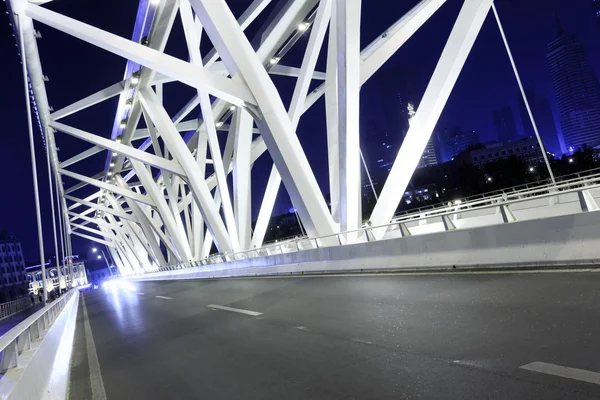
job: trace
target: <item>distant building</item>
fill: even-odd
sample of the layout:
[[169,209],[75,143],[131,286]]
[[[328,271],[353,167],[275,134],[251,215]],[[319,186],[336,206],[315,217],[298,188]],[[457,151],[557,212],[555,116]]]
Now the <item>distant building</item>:
[[407,189],[403,197],[404,202],[408,205],[415,203],[427,202],[439,199],[439,195],[435,184],[430,184],[421,186]]
[[445,130],[436,134],[440,151],[439,152],[439,162],[447,162],[452,160],[462,152],[468,149],[470,147],[480,142],[476,131],[472,130],[463,131],[458,128],[452,131],[448,130]]
[[427,167],[438,165],[438,157],[436,153],[436,147],[434,143],[434,138],[432,137],[427,144],[425,149],[418,164],[418,168]]
[[0,234],[0,301],[7,301],[26,294],[26,290],[28,283],[26,278],[25,263],[23,257],[21,245],[13,234]]
[[514,156],[522,160],[527,164],[537,164],[543,161],[543,156],[536,138],[528,138],[517,141],[504,143],[505,142],[494,142],[486,144],[480,149],[469,151],[469,162],[477,167],[482,168],[488,163]]
[[592,68],[584,46],[572,35],[565,34],[559,24],[557,38],[547,45],[547,59],[560,114],[559,118],[567,152],[573,151],[585,144],[593,145],[600,141],[600,89],[597,78]]
[[519,133],[518,135],[517,127],[514,116],[513,111],[511,107],[505,107],[498,110],[493,111],[493,120],[498,142],[506,142],[518,139]]
[[[562,149],[558,133],[557,132],[553,114],[548,100],[545,96],[537,94],[532,84],[525,92],[539,133],[548,152],[552,153],[557,157],[561,157],[565,149]],[[520,115],[526,137],[535,137],[535,132],[521,94],[519,91],[518,99]]]

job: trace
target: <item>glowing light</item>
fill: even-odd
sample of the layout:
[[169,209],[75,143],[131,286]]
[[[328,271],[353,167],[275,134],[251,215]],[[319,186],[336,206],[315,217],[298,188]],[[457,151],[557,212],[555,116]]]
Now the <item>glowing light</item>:
[[131,101],[127,101],[124,106],[125,109],[128,110],[132,107],[132,103]]
[[492,182],[493,179],[490,177],[488,177],[487,180],[488,182]]
[[223,126],[223,122],[220,122],[220,121],[216,123],[216,127],[219,128]]
[[236,108],[236,106],[232,105],[230,108],[231,111],[234,111]]
[[101,259],[102,257],[103,256],[99,255],[98,254],[97,259]]
[[132,76],[131,79],[131,84],[133,85],[137,85],[139,82],[139,78],[136,76]]
[[534,167],[530,167],[529,170],[529,172],[534,172],[535,168],[534,170]]
[[125,120],[121,121],[120,126],[121,130],[122,129],[126,128],[127,124],[127,122],[128,121]]
[[569,158],[568,161],[569,163],[573,163],[574,162],[573,158]]
[[298,30],[302,32],[307,30],[310,24],[306,22],[302,23],[298,25]]
[[92,252],[96,253],[97,252],[97,248],[93,248],[92,251]]
[[121,279],[113,279],[115,280],[111,280],[103,282],[102,287],[106,289],[115,289],[120,288],[127,291],[136,291],[137,289],[135,286],[128,281]]
[[114,161],[113,163],[112,161],[110,164],[110,167],[114,167],[115,165]]
[[277,64],[280,60],[279,58],[275,57],[270,60],[270,64],[275,65],[273,64]]
[[455,205],[459,205],[463,203],[462,202],[461,200],[455,200],[454,203]]
[[121,143],[121,138],[117,138],[116,141],[116,143]]
[[153,5],[158,5],[160,4],[160,0],[150,0],[150,3]]
[[113,156],[117,156],[118,153],[114,151],[112,153]]
[[109,176],[113,175],[111,174],[113,173],[109,171],[107,174]]

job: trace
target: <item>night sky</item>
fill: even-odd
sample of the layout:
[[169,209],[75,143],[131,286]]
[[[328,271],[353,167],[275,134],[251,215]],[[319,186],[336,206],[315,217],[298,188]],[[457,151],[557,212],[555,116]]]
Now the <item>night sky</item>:
[[[6,15],[0,22],[0,46],[2,78],[0,89],[0,145],[2,152],[0,167],[4,172],[0,200],[0,227],[16,234],[22,243],[26,258],[34,262],[38,257],[35,215],[21,67],[11,28]],[[555,101],[545,57],[546,46],[556,35],[556,15],[566,32],[576,34],[586,47],[595,70],[600,71],[600,33],[596,26],[590,0],[497,0],[496,5],[524,83],[534,82],[537,92],[548,96],[556,114]],[[508,105],[513,108],[518,126],[522,130],[517,105],[517,86],[491,11],[487,20],[438,124],[438,129],[451,128],[476,129],[483,141],[495,139],[491,111]],[[56,110],[123,79],[125,60],[40,24],[35,25],[44,38],[38,41],[44,73],[51,79],[46,85],[50,104]],[[416,71],[415,86],[424,90],[463,1],[449,0],[384,67],[408,66]],[[137,8],[137,1],[107,0],[100,2],[76,0],[61,0],[48,4],[51,9],[127,38],[131,36]],[[328,193],[324,109],[324,103],[321,99],[301,120],[298,133],[314,172],[324,193]],[[416,4],[418,0],[363,0],[361,43],[364,47]],[[65,123],[109,138],[113,122],[116,100],[111,100],[64,119]],[[45,247],[47,253],[54,253],[46,164],[40,137],[36,130],[36,144],[43,216]],[[193,96],[195,90],[179,85],[165,85],[165,107],[172,116]],[[57,139],[61,161],[91,146],[58,132]],[[262,194],[271,164],[269,156],[263,156],[256,164],[252,174],[254,194]],[[377,74],[364,87],[361,119],[382,118],[376,99],[368,99],[369,85],[375,85]],[[178,19],[165,52],[187,60],[180,24]],[[92,176],[103,168],[106,152],[70,169]],[[294,50],[282,59],[282,64],[299,66],[307,38],[302,38]],[[274,81],[280,89],[284,104],[288,105],[294,83],[292,78],[275,77]],[[93,245],[86,240],[73,237],[74,253],[86,254]],[[232,9],[238,17],[251,1],[247,0],[229,0]],[[285,212],[289,206],[289,200],[282,189],[279,196],[276,213]],[[262,17],[246,31],[250,38],[262,22]],[[202,50],[205,55],[211,46],[204,36]],[[258,195],[252,205],[255,216],[259,207]],[[324,53],[316,68],[324,71]],[[75,194],[83,198],[91,193],[91,189]],[[74,182],[64,178],[65,187],[73,186]]]

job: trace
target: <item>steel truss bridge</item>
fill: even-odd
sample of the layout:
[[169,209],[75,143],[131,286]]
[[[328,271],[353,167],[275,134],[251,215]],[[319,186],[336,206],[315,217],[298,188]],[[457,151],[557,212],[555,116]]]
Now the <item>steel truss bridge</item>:
[[[150,272],[176,265],[212,262],[211,247],[216,244],[219,260],[235,259],[240,254],[271,254],[262,245],[278,192],[284,185],[307,233],[306,243],[295,241],[295,249],[370,241],[415,233],[431,215],[418,216],[419,221],[394,218],[394,214],[488,14],[493,13],[512,62],[512,58],[493,0],[464,0],[405,139],[369,219],[369,227],[363,230],[361,207],[361,154],[359,138],[359,92],[364,84],[445,4],[446,0],[423,0],[367,45],[360,43],[361,9],[370,5],[360,0],[286,0],[270,6],[271,0],[253,0],[243,14],[236,19],[225,0],[140,0],[133,37],[129,40],[46,8],[49,0],[9,0],[7,4],[22,62],[32,144],[34,126],[39,126],[46,145],[50,184],[59,207],[55,220],[55,248],[68,258],[71,254],[70,235],[76,235],[107,246],[122,275]],[[82,94],[81,100],[56,110],[49,108],[42,63],[38,50],[38,26],[50,27],[127,59],[123,79],[97,92]],[[324,96],[327,140],[328,173],[331,201],[327,204],[296,133],[300,118]],[[113,98],[119,98],[112,128],[110,139],[63,123],[63,118]],[[173,116],[163,106],[164,86],[177,84],[192,87],[197,93]],[[164,53],[175,19],[180,18],[190,59],[179,59]],[[258,157],[271,157],[273,164],[265,190],[252,186],[251,171]],[[68,159],[60,159],[56,150],[65,134],[89,143],[90,148]],[[78,171],[78,163],[99,153],[106,154],[105,162],[92,177]],[[271,77],[280,74],[296,81],[291,98],[283,98]],[[506,205],[484,203],[503,223],[515,218],[509,208],[513,200],[505,198]],[[306,45],[301,65],[287,65],[285,56],[304,36]],[[441,229],[456,229],[458,209],[437,211]],[[255,38],[248,38],[244,32],[266,9],[271,11]],[[251,199],[263,192],[256,226],[251,230]],[[207,36],[215,47],[205,55],[200,53],[200,41]],[[326,57],[326,71],[316,71],[317,59],[323,53]],[[96,189],[90,197],[78,196],[79,190],[90,186]],[[79,181],[72,187],[63,187],[62,176]],[[224,148],[219,145],[219,136],[227,136]],[[583,200],[594,201],[588,191]],[[521,82],[513,61],[516,80]],[[539,195],[549,196],[546,188]],[[192,111],[199,108],[200,118]],[[499,223],[492,218],[485,223]],[[39,221],[39,198],[36,188]]]

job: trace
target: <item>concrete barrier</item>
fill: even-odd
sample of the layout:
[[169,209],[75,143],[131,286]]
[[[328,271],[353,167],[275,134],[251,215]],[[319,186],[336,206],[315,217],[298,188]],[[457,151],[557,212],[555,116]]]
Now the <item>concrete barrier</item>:
[[[16,400],[31,399],[62,399],[66,398],[77,310],[79,292],[75,289],[68,299],[61,298],[37,312],[5,334],[1,339],[10,334],[14,329],[18,330],[18,338],[15,345],[20,351],[14,353],[15,359],[14,365],[3,374],[0,379],[0,397],[4,399]],[[66,303],[60,304],[65,299]]]
[[351,245],[331,247],[263,257],[128,277],[132,280],[166,280],[280,274],[323,273],[327,272],[430,269],[581,265],[600,264],[600,211],[595,211],[536,220],[516,222],[483,227],[428,234]]

